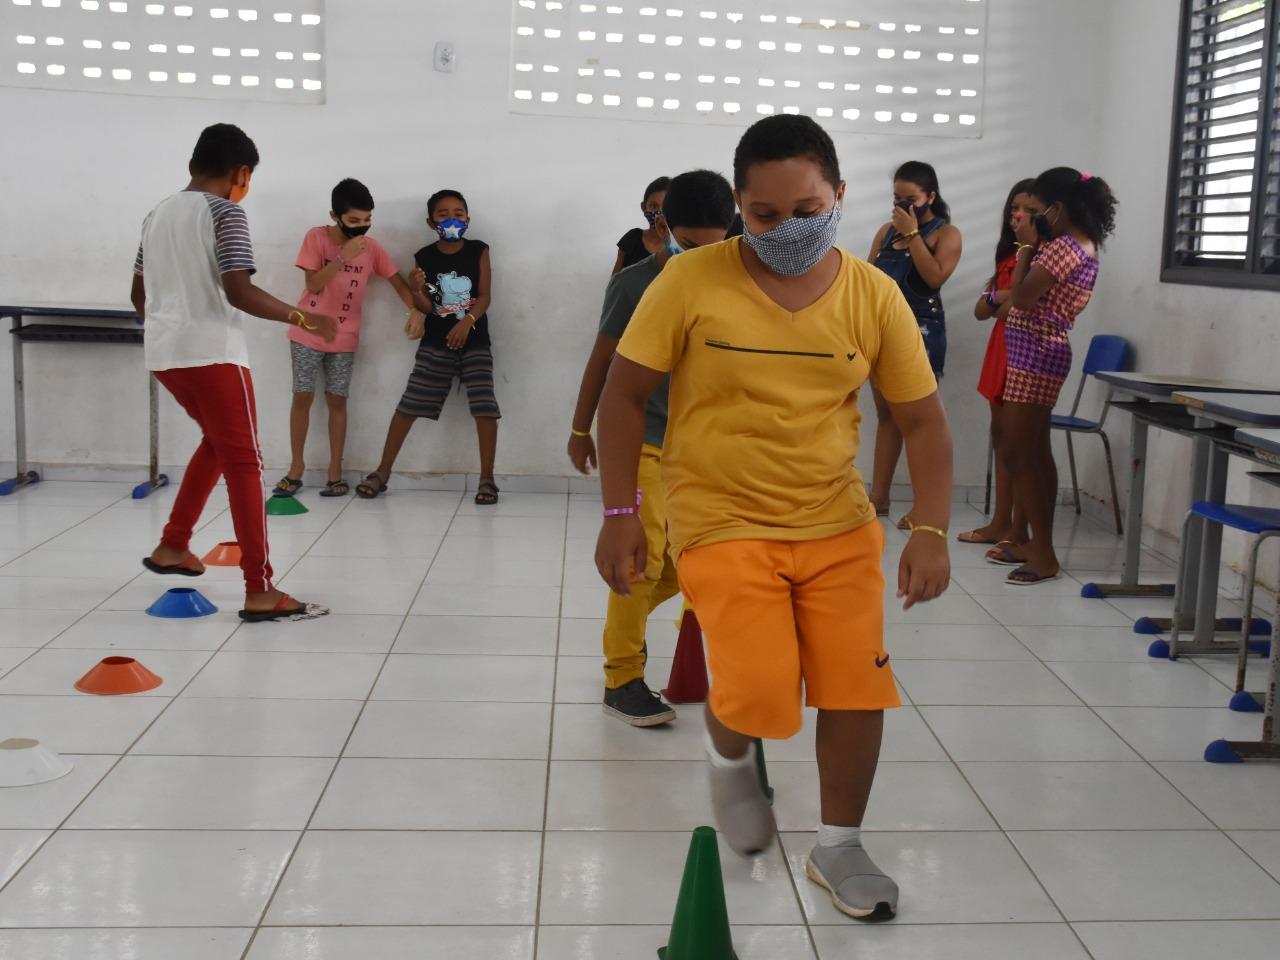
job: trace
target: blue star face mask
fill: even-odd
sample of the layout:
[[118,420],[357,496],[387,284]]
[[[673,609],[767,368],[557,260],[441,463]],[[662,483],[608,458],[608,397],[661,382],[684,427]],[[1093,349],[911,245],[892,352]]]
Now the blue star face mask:
[[465,234],[468,226],[466,222],[456,218],[449,218],[435,224],[435,229],[442,240],[452,241],[455,240],[461,240]]
[[666,251],[669,255],[674,256],[684,252],[684,249],[675,238],[673,233],[669,231],[665,240]]

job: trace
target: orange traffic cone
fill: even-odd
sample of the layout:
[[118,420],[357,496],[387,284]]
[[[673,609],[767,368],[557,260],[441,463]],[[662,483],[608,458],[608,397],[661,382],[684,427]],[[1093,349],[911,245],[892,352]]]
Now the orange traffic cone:
[[116,656],[105,658],[75,683],[74,687],[82,692],[97,695],[121,695],[138,693],[153,689],[161,685],[162,679],[133,658]]
[[241,550],[236,541],[221,542],[202,559],[203,563],[209,566],[239,566],[241,561]]
[[661,692],[668,702],[674,704],[703,703],[707,698],[709,686],[704,654],[701,629],[694,611],[690,609],[684,613],[668,686]]

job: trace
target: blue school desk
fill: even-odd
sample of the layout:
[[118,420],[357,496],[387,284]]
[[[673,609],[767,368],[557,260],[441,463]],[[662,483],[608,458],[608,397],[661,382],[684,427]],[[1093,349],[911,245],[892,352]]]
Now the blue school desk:
[[[0,480],[0,496],[11,494],[22,487],[40,482],[39,474],[27,465],[23,350],[27,343],[62,343],[143,345],[143,331],[135,312],[92,307],[28,306],[0,305],[0,318],[10,318],[13,322],[10,332],[13,338],[13,368],[15,415],[16,473],[12,479]],[[156,379],[148,374],[149,409],[150,469],[148,479],[133,488],[133,499],[143,499],[155,490],[168,484],[168,477],[158,471],[158,393]],[[24,323],[24,319],[32,317],[104,322],[75,324],[54,322]],[[126,326],[119,321],[131,321]]]

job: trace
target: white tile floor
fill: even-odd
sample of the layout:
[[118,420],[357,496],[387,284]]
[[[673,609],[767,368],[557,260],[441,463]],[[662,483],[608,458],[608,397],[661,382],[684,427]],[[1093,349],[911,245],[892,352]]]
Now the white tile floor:
[[[309,514],[271,521],[283,586],[335,608],[333,617],[304,624],[240,626],[237,571],[215,569],[197,586],[222,609],[202,621],[158,621],[142,611],[169,583],[141,571],[136,558],[156,537],[173,490],[134,503],[120,483],[46,483],[0,502],[0,738],[36,736],[74,761],[73,773],[46,786],[0,789],[0,960],[350,960],[534,960],[639,960],[665,942],[691,828],[709,819],[701,768],[701,709],[685,707],[673,727],[635,731],[601,715],[598,647],[605,597],[590,564],[596,502],[585,496],[509,492],[497,509],[480,510],[459,492],[395,492],[374,502],[305,500]],[[1199,756],[1211,738],[1257,736],[1258,719],[1226,711],[1232,669],[1220,662],[1150,662],[1130,623],[1159,604],[1081,600],[1075,576],[1038,590],[1007,589],[976,548],[955,548],[955,584],[944,600],[905,614],[890,603],[888,643],[908,705],[890,716],[866,843],[904,888],[898,921],[875,928],[847,922],[801,874],[817,812],[812,717],[795,740],[767,748],[783,841],[753,863],[724,854],[725,887],[741,960],[998,960],[1035,954],[1046,960],[1127,960],[1274,953],[1280,926],[1280,765],[1209,766]],[[136,655],[166,681],[143,696],[115,699],[79,695],[71,683],[106,653]],[[1064,513],[1061,536],[1068,568],[1088,579],[1119,564],[1115,537]],[[663,684],[674,652],[674,607],[651,620],[651,681]],[[221,502],[196,539],[199,551],[232,534]],[[894,564],[904,539],[890,530],[886,564]],[[975,511],[960,507],[956,529],[978,522]]]

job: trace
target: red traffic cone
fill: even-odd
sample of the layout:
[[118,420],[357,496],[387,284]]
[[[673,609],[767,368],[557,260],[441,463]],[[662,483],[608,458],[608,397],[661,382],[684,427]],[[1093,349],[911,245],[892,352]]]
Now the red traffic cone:
[[676,704],[704,703],[707,698],[709,685],[704,653],[701,628],[694,611],[690,609],[685,612],[679,634],[668,687],[661,692],[669,703]]
[[660,960],[738,960],[732,942],[716,834],[712,828],[704,826],[695,829],[692,836],[668,944],[657,952]]

